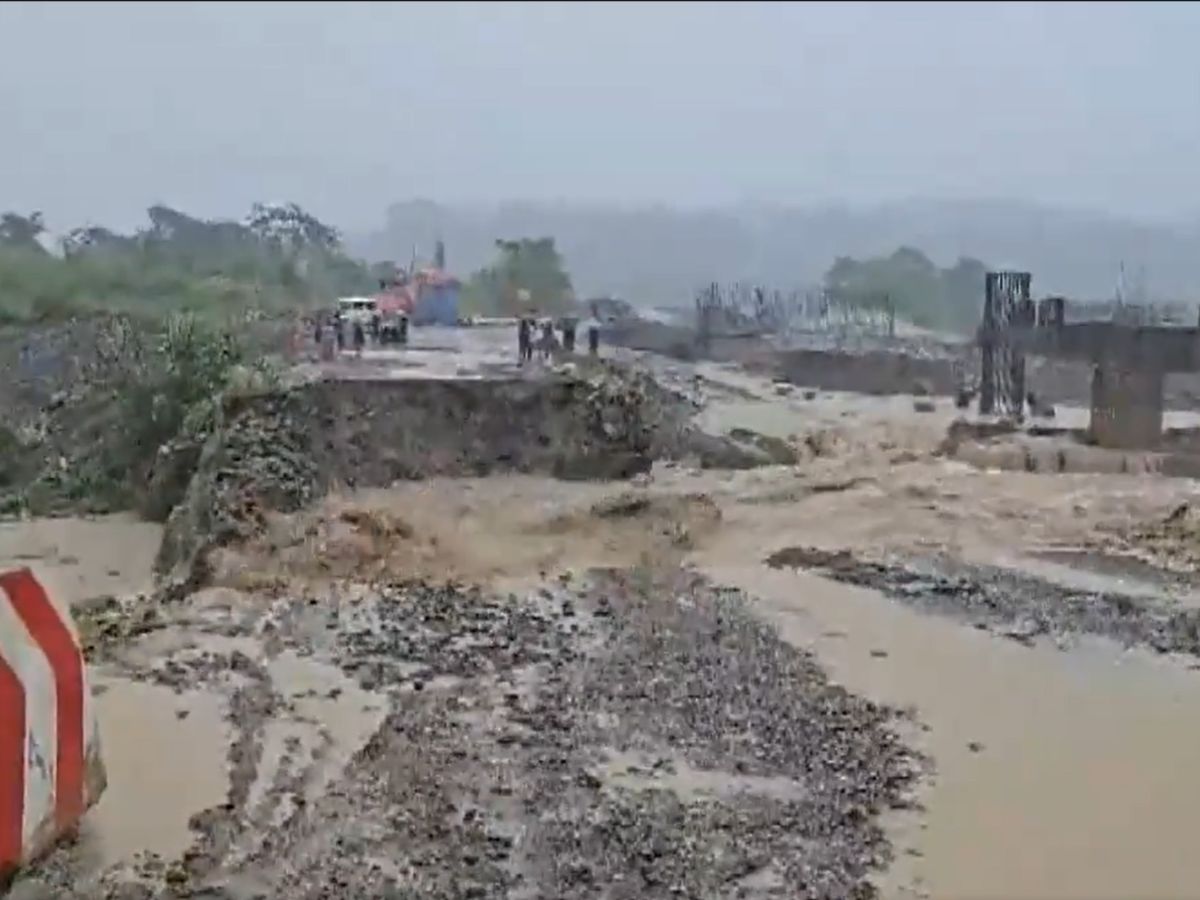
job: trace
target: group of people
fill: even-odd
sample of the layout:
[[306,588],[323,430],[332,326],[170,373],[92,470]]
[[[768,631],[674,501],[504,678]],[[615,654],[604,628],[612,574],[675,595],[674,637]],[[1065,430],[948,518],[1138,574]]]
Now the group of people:
[[[577,330],[581,325],[576,318],[564,317],[558,321],[558,328],[561,333],[561,343],[555,332],[555,322],[548,318],[541,320],[540,325],[535,315],[527,315],[520,318],[518,324],[518,357],[521,364],[532,360],[536,349],[543,360],[548,360],[559,347],[571,354],[575,350]],[[592,317],[585,321],[582,326],[587,336],[589,354],[598,355],[600,324],[596,318]],[[535,340],[535,335],[540,329],[540,335]]]
[[[347,321],[340,311],[336,311],[324,317],[317,316],[314,323],[314,339],[323,360],[328,361],[334,358],[335,352],[340,353],[347,347]],[[366,342],[366,332],[361,321],[356,319],[349,326],[351,344],[356,354],[360,356]]]

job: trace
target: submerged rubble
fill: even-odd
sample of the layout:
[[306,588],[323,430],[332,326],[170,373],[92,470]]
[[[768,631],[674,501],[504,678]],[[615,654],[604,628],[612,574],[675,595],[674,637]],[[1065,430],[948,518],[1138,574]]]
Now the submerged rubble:
[[840,582],[875,589],[907,605],[964,620],[974,626],[1027,644],[1042,635],[1063,646],[1072,636],[1087,635],[1112,639],[1126,647],[1143,646],[1159,652],[1200,656],[1200,609],[1177,606],[1156,599],[1115,592],[1080,590],[1014,570],[939,559],[905,562],[864,560],[847,551],[833,552],[803,547],[787,547],[766,557],[769,566],[813,569]]

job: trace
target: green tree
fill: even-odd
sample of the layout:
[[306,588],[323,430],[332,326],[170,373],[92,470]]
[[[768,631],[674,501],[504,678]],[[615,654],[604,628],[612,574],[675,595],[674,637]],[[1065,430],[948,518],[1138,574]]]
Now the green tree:
[[475,273],[467,284],[464,293],[464,307],[479,312],[510,315],[533,310],[551,314],[569,310],[574,299],[571,281],[552,237],[534,239],[496,240],[497,258],[493,264]]
[[987,267],[984,263],[977,259],[969,257],[960,257],[951,269],[943,270],[942,275],[947,306],[947,317],[951,327],[966,331],[973,329],[979,322],[982,315]]
[[256,205],[245,222],[200,219],[161,204],[147,210],[148,226],[130,236],[95,225],[72,229],[62,241],[63,257],[48,254],[37,240],[43,228],[40,215],[4,214],[0,219],[0,320],[56,319],[95,309],[164,315],[185,310],[222,316],[252,308],[282,308],[315,303],[328,304],[339,294],[364,292],[376,284],[366,264],[348,257],[340,246],[336,230],[292,204],[282,207]]
[[35,252],[44,254],[45,250],[37,240],[45,230],[42,214],[36,211],[27,216],[11,212],[0,213],[0,246],[17,250]]
[[889,256],[858,260],[848,257],[837,257],[825,276],[825,287],[839,302],[862,307],[875,307],[890,303],[898,316],[922,327],[969,331],[978,320],[986,266],[977,259],[962,258],[950,269],[940,269],[920,251],[910,247],[902,247]]

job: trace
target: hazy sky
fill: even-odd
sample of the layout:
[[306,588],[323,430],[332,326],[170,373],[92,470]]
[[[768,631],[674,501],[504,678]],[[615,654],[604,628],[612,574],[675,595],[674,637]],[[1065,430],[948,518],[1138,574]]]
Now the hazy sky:
[[54,227],[91,219],[128,227],[155,201],[207,215],[238,215],[255,199],[293,199],[346,227],[372,226],[390,201],[417,195],[448,201],[519,198],[697,205],[746,200],[867,203],[914,196],[1017,198],[1155,217],[1200,211],[1200,7],[1192,4],[653,4],[294,4],[0,3],[0,208],[44,209]]

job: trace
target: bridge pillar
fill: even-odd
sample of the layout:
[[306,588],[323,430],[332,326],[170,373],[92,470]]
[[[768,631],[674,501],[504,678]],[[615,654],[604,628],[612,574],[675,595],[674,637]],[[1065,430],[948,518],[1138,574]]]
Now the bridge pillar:
[[1094,367],[1091,389],[1091,436],[1098,446],[1116,449],[1150,449],[1158,444],[1162,434],[1164,397],[1164,375],[1160,369],[1126,369],[1102,362]]

